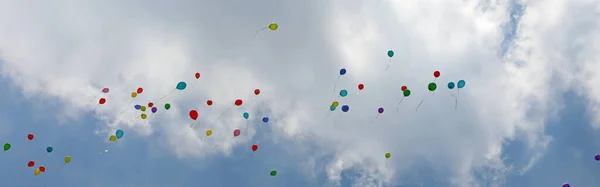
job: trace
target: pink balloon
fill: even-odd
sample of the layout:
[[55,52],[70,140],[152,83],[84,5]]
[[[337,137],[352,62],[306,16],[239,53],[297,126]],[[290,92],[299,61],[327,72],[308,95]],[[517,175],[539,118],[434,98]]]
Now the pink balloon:
[[233,133],[234,137],[236,137],[240,135],[241,131],[239,129],[235,129]]
[[108,93],[109,92],[109,88],[103,88],[102,91],[104,93]]

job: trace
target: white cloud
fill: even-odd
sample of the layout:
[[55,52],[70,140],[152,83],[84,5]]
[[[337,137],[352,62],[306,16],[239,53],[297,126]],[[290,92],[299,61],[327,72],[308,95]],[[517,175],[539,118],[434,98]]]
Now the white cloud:
[[[96,4],[83,1],[25,3],[18,1],[3,1],[0,13],[0,48],[6,61],[4,75],[10,77],[30,97],[55,97],[67,106],[63,117],[77,118],[85,110],[91,112],[96,104],[89,101],[100,89],[96,85],[111,87],[107,105],[99,108],[99,118],[105,119],[109,131],[117,126],[156,138],[179,156],[205,156],[218,151],[227,151],[250,140],[245,135],[230,142],[233,129],[246,127],[241,112],[251,110],[251,117],[267,115],[273,120],[268,124],[274,127],[274,136],[318,144],[319,154],[335,156],[325,170],[332,182],[339,182],[342,171],[354,168],[364,174],[353,182],[355,186],[379,186],[385,183],[402,181],[416,162],[425,160],[438,168],[453,174],[447,181],[459,186],[478,186],[484,182],[492,186],[502,183],[508,168],[501,159],[503,141],[517,139],[527,142],[532,165],[541,155],[552,138],[544,134],[545,123],[560,107],[560,93],[575,87],[593,103],[590,108],[597,113],[600,107],[600,77],[592,72],[598,68],[598,3],[591,1],[527,1],[527,12],[522,16],[516,41],[504,60],[496,55],[504,36],[500,27],[508,21],[508,1],[325,1],[289,2],[235,2],[223,1],[129,2],[106,1]],[[189,89],[175,92],[166,99],[175,106],[160,118],[147,121],[137,119],[132,110],[120,114],[131,100],[129,94],[138,87],[146,89],[135,102],[155,101],[171,91],[178,81],[188,81]],[[340,67],[348,68],[348,74],[342,77],[337,88],[350,90],[350,96],[339,101],[352,107],[348,113],[336,112],[325,118],[326,107],[334,98],[333,87]],[[193,107],[201,112],[196,127],[200,136],[207,127],[213,130],[214,135],[200,142],[192,136],[181,137],[191,121],[186,115]],[[446,88],[446,82],[465,79],[468,85],[461,92],[459,109],[454,109],[453,99]],[[426,88],[434,70],[442,71],[435,96],[431,97]],[[281,28],[276,32],[266,31],[253,40],[254,32],[275,19]],[[401,104],[400,112],[396,112],[396,103],[401,99],[401,85],[407,85],[414,93]],[[245,106],[235,107],[219,120],[214,120],[238,98],[244,99]],[[388,49],[396,50],[389,71],[383,71],[389,59],[384,55]],[[192,88],[196,70],[203,74],[197,86]],[[472,173],[483,171],[485,181],[478,181]],[[202,107],[207,99],[215,100],[216,106]],[[355,93],[358,82],[367,86],[361,93]],[[252,91],[256,88],[262,89],[261,95],[253,99]],[[385,113],[376,118],[376,109],[384,106]],[[393,155],[386,165],[383,156],[386,151]],[[423,97],[425,102],[417,113],[414,109]],[[314,156],[302,161],[314,165]],[[578,34],[582,26],[589,26],[584,34]],[[261,110],[254,111],[255,103],[261,103]],[[576,7],[586,7],[585,11],[576,11]]]

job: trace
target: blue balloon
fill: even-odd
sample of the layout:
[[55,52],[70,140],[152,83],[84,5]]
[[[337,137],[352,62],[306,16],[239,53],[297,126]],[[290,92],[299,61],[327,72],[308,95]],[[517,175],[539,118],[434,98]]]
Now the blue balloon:
[[341,97],[346,97],[348,95],[348,91],[346,90],[341,90],[339,94]]
[[449,82],[447,86],[448,86],[449,89],[454,89],[455,87],[455,83],[453,82]]
[[464,87],[465,87],[466,83],[464,80],[459,80],[457,83],[457,87],[460,89]]
[[119,128],[116,132],[116,134],[115,134],[117,138],[118,139],[122,138],[124,134],[124,131],[120,129]]
[[390,58],[394,56],[394,51],[393,50],[389,50],[387,53],[387,54]]
[[332,105],[330,107],[330,111],[335,111],[336,107]]
[[249,118],[249,113],[248,112],[244,112],[243,115],[244,118],[247,119]]
[[343,105],[342,108],[343,113],[344,112],[348,112],[349,110],[349,106],[347,105]]
[[184,82],[179,82],[176,87],[176,89],[180,90],[184,90],[187,86],[188,85]]
[[49,153],[53,152],[53,147],[49,146],[46,148],[47,153]]
[[262,121],[266,123],[270,120],[269,119],[268,117],[263,117]]
[[341,75],[345,75],[346,74],[346,70],[347,69],[344,68],[340,69],[339,74]]
[[141,105],[136,105],[133,107],[137,110],[140,110],[141,109]]

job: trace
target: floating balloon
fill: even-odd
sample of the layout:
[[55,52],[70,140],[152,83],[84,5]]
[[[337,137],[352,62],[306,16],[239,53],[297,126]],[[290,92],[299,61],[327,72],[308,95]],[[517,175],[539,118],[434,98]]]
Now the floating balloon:
[[277,171],[276,170],[272,170],[270,173],[270,176],[276,176],[277,175]]
[[212,133],[212,130],[208,129],[208,131],[207,129],[205,133],[207,137],[212,135],[213,131]]
[[343,113],[344,112],[348,112],[349,110],[349,106],[347,105],[343,105],[342,108]]
[[147,117],[147,115],[145,114],[141,114],[140,118],[141,116],[141,119],[146,119]]
[[339,106],[339,102],[337,101],[333,101],[335,102],[332,102],[331,106],[338,107]]
[[140,110],[144,112],[145,110],[146,112],[146,106],[142,106],[141,105]]
[[102,91],[104,93],[109,93],[110,89],[109,91],[109,88],[103,88]]
[[411,92],[409,89],[407,89],[403,91],[403,96],[406,97],[410,96]]
[[206,101],[206,103],[208,106],[212,106],[213,105],[213,101],[209,99],[209,100]]
[[257,144],[253,144],[251,148],[253,152],[256,152],[258,148]]
[[69,156],[65,156],[63,160],[64,160],[64,163],[70,163],[71,161],[71,157]]
[[435,78],[438,78],[441,74],[439,71],[435,71],[433,74]]
[[403,91],[407,90],[407,86],[402,86],[401,89],[401,91]]
[[390,57],[390,58],[394,56],[394,51],[393,50],[389,50],[387,53],[388,57]]
[[243,103],[242,99],[237,99],[234,104],[237,106],[241,106]]
[[46,170],[45,166],[41,165],[41,167],[40,165],[38,169],[42,172],[45,172]]
[[5,143],[3,147],[4,151],[8,151],[11,147],[11,144],[7,142],[8,143]]
[[176,85],[176,89],[179,90],[184,90],[187,86],[188,85],[184,82],[180,82]]
[[378,107],[378,113],[380,114],[384,112],[384,108],[380,107],[379,109]]
[[359,84],[358,87],[359,90],[363,90],[364,88],[364,84]]
[[460,89],[464,88],[466,84],[467,83],[463,80],[459,80],[457,83],[457,87]]
[[564,187],[571,187],[570,184],[566,183],[565,183],[561,186]]
[[117,139],[118,138],[114,135],[111,135],[109,138],[110,141],[115,142]]
[[189,113],[190,118],[193,120],[197,120],[198,116],[198,112],[195,110],[191,110]]
[[99,104],[105,104],[106,103],[106,99],[104,98],[100,98],[99,100]]
[[336,107],[332,105],[331,105],[329,109],[331,110],[329,111],[335,111],[336,109]]
[[30,133],[30,134],[27,135],[27,139],[29,140],[33,140],[34,139],[34,135]]
[[235,129],[233,132],[234,137],[236,137],[240,135],[241,131],[239,129]]
[[150,102],[148,103],[148,107],[153,107],[154,105],[154,103]]
[[243,115],[244,118],[247,119],[249,118],[249,113],[248,112],[244,112]]
[[339,94],[341,97],[346,97],[348,95],[348,91],[346,90],[341,90]]
[[32,160],[30,160],[27,165],[28,167],[32,167],[35,166],[35,162]]
[[117,139],[119,139],[123,137],[124,135],[124,131],[120,129],[119,129],[117,130],[116,130],[115,134]]
[[454,89],[456,85],[455,84],[454,82],[449,82],[447,86],[449,89]]
[[37,168],[34,170],[34,175],[39,175],[41,171],[39,170],[41,169]]
[[388,159],[391,157],[391,153],[387,152],[389,153],[385,153],[385,158]]
[[156,113],[158,109],[156,107],[152,107],[151,111],[152,113]]
[[172,106],[168,103],[167,102],[164,106],[165,110],[169,110],[171,107]]
[[200,78],[200,73],[198,72],[196,73],[195,74],[195,78],[198,79]]
[[137,110],[140,110],[141,109],[141,105],[136,105],[133,107]]
[[131,95],[132,99],[133,98],[137,97],[138,93],[134,92],[132,92]]
[[140,88],[137,88],[136,92],[137,94],[141,94],[143,92],[143,88],[139,87]]
[[600,161],[600,155],[598,154],[597,153],[594,157],[594,158],[596,161]]
[[345,75],[347,71],[345,70],[347,69],[344,68],[340,69],[339,74],[341,75]]
[[428,90],[431,91],[435,91],[437,88],[437,84],[434,82],[432,82],[428,84]]
[[49,146],[46,147],[46,152],[48,153],[52,153],[53,151],[53,147]]
[[262,121],[265,123],[267,123],[269,120],[269,118],[267,117],[263,117]]
[[269,24],[268,28],[273,31],[277,30],[278,28],[278,24],[274,22],[270,23],[272,24]]
[[259,95],[260,93],[260,89],[255,89],[254,92],[255,95]]

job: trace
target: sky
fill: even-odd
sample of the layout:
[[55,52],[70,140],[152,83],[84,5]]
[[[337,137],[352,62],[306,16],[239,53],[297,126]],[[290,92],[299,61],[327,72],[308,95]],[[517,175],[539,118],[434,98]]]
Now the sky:
[[[492,187],[547,186],[600,186],[600,164],[593,156],[600,153],[600,75],[595,73],[600,67],[600,2],[591,0],[469,0],[455,1],[423,0],[415,1],[377,0],[235,1],[231,0],[127,1],[34,1],[0,0],[0,142],[10,142],[13,148],[0,154],[0,180],[8,186],[151,186],[295,186]],[[159,111],[145,120],[139,118],[140,112],[133,109],[134,104],[144,105],[155,102]],[[48,170],[36,177],[26,163],[31,159]],[[334,100],[351,108],[348,112],[327,110]],[[192,131],[184,135],[193,121],[187,115],[192,108],[200,112]],[[467,82],[465,88],[449,90],[446,85],[462,79]],[[108,142],[107,138],[121,128],[125,135],[116,142]],[[264,30],[254,37],[255,32],[276,21],[280,27],[275,31]],[[427,91],[427,85],[433,80],[439,86],[434,93]],[[188,82],[186,90],[173,90],[179,81]],[[248,123],[248,130],[233,139],[233,129],[245,129]],[[411,95],[402,100],[402,85],[411,90]],[[145,91],[132,100],[131,95],[140,86]],[[210,137],[199,139],[208,128],[214,132]],[[337,93],[342,89],[348,90],[348,96],[341,98]],[[103,106],[96,103],[100,96],[108,100]],[[237,98],[244,100],[243,106],[233,106]],[[63,164],[64,156],[72,157],[72,163]],[[111,88],[109,94],[100,94],[103,87]],[[36,136],[31,142],[25,139],[30,132]],[[166,102],[173,106],[168,111],[161,108]],[[51,154],[44,153],[47,146],[55,148]],[[441,71],[441,76],[434,80],[433,71]],[[386,54],[389,49],[396,53],[391,59]],[[338,72],[342,67],[348,71],[342,77]],[[364,91],[357,90],[357,84],[365,84]],[[244,112],[251,114],[248,121],[241,116]],[[260,146],[256,153],[251,150],[252,144]],[[262,91],[257,97],[252,91],[258,88]],[[204,104],[210,99],[216,103],[211,106]],[[193,78],[196,71],[201,73],[200,79]],[[275,169],[278,176],[268,176]],[[378,115],[380,106],[386,111]],[[263,116],[271,120],[262,123]]]

